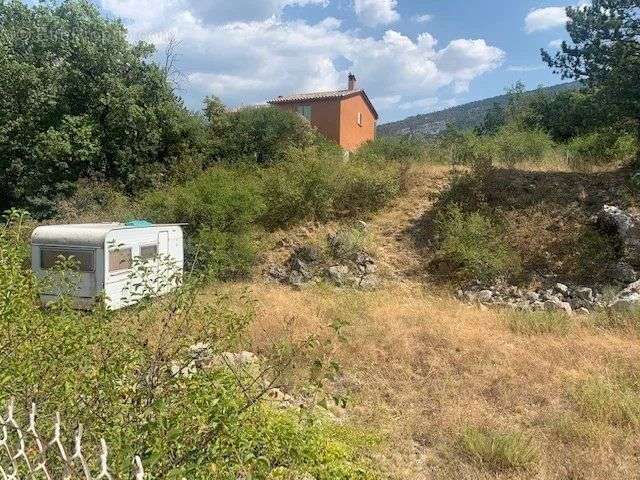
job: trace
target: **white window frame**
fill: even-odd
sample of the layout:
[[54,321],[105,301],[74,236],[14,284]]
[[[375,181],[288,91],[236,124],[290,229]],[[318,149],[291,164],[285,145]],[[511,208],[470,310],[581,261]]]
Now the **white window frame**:
[[362,112],[358,112],[357,115],[357,124],[362,127],[363,123],[363,117]]

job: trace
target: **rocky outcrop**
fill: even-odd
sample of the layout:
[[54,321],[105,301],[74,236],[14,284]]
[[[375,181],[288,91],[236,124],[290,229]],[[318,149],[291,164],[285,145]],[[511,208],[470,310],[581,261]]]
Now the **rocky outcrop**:
[[457,291],[458,298],[464,301],[488,306],[492,306],[524,311],[553,311],[564,312],[569,315],[576,313],[586,314],[591,311],[605,307],[602,301],[602,297],[591,288],[587,287],[570,287],[561,283],[557,283],[546,288],[534,290],[500,283],[489,287],[476,283],[466,288]]
[[618,294],[614,300],[609,305],[610,308],[617,311],[626,311],[640,309],[640,281],[636,281],[628,286]]
[[596,228],[602,233],[612,239],[620,257],[620,260],[614,270],[614,275],[617,280],[626,283],[637,280],[638,276],[635,270],[640,267],[640,216],[625,211],[615,206],[605,205],[602,209],[592,220]]
[[[378,288],[381,279],[377,276],[377,264],[374,258],[364,251],[357,251],[337,259],[335,255],[325,256],[321,250],[313,246],[304,245],[295,247],[288,261],[283,265],[271,265],[264,272],[267,281],[288,285],[298,289],[308,285],[327,281],[339,287],[349,287],[367,290]],[[340,251],[344,250],[340,244],[340,237],[336,235],[329,235],[328,244],[333,251]]]

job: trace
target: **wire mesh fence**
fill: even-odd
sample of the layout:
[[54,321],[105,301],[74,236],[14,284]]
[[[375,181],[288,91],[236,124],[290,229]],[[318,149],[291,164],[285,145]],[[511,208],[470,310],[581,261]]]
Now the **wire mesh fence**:
[[[36,423],[36,405],[32,404],[26,427],[18,423],[14,401],[10,400],[7,404],[5,412],[0,417],[0,480],[26,480],[35,479],[58,480],[115,480],[108,466],[108,448],[104,439],[101,440],[98,458],[91,462],[83,451],[82,439],[83,431],[82,425],[78,425],[73,436],[73,442],[65,441],[61,434],[62,426],[60,415],[56,415],[53,425],[53,434],[46,436],[39,432]],[[132,463],[131,476],[136,480],[144,480],[144,471],[140,457],[134,456]]]

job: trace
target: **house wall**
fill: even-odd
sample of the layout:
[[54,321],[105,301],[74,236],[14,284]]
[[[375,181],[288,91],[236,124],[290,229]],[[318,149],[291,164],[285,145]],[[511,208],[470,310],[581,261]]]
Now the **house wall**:
[[340,116],[340,102],[336,99],[318,100],[281,104],[276,104],[277,107],[286,111],[296,112],[296,107],[306,105],[311,106],[311,124],[318,129],[320,133],[339,144],[340,142],[340,126],[339,122]]
[[[340,138],[339,143],[345,149],[349,151],[357,150],[362,144],[375,138],[376,122],[375,118],[369,107],[360,94],[350,97],[341,100],[340,117]],[[362,125],[358,125],[358,113],[362,113]]]

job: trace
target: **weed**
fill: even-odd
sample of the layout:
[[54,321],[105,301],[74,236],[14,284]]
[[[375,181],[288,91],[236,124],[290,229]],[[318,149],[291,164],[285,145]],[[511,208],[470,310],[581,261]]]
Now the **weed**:
[[631,427],[637,430],[640,426],[640,392],[624,381],[617,381],[604,377],[592,377],[577,383],[569,392],[570,398],[582,417],[597,422],[608,423],[612,425]]
[[460,439],[460,446],[463,452],[475,462],[494,471],[502,471],[512,469],[525,469],[530,467],[538,461],[538,452],[532,444],[531,439],[520,433],[502,433],[484,430],[472,427],[468,427],[464,430]]
[[509,327],[514,333],[529,335],[542,334],[549,334],[564,335],[568,333],[573,323],[569,316],[555,312],[539,311],[541,312],[510,312],[507,319]]
[[502,239],[501,230],[494,220],[479,212],[465,213],[456,205],[450,205],[444,213],[438,218],[437,225],[441,240],[439,251],[440,255],[454,266],[465,277],[475,278],[483,280],[492,280],[500,276],[508,276],[516,274],[520,271],[521,262],[518,254],[509,247]]

